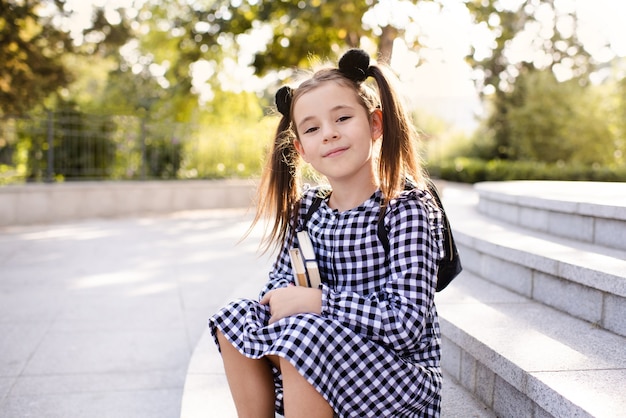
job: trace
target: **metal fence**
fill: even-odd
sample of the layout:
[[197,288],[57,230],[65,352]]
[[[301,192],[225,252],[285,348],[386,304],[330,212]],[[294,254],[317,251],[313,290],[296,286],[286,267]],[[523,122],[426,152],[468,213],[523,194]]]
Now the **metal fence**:
[[259,148],[252,149],[232,138],[226,145],[220,133],[213,128],[191,123],[175,123],[152,120],[149,116],[97,115],[86,114],[73,110],[32,114],[26,118],[6,117],[0,120],[0,183],[81,180],[114,180],[240,177],[255,175],[260,169]]

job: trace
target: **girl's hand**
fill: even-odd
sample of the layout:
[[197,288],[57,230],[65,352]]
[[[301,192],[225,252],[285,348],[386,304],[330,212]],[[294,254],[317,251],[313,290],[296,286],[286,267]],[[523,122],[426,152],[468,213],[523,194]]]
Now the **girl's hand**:
[[275,289],[265,294],[260,303],[264,305],[269,305],[271,316],[269,325],[283,318],[301,313],[321,313],[321,306],[322,290],[318,289],[296,286],[292,285],[284,288]]

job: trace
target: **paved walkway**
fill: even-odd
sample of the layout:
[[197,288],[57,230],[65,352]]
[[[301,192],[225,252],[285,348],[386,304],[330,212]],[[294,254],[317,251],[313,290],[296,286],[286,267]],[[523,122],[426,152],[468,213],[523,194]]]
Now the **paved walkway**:
[[42,226],[0,228],[0,418],[32,417],[97,418],[179,417],[184,383],[191,354],[204,330],[207,317],[226,301],[236,296],[255,295],[264,281],[269,262],[255,253],[259,234],[255,231],[250,239],[236,245],[250,223],[250,215],[240,210],[176,213],[171,216],[89,221]]
[[[62,224],[0,228],[0,418],[48,417],[77,418],[179,418],[184,385],[192,354],[206,329],[207,318],[226,302],[236,297],[255,297],[265,281],[271,260],[256,253],[260,230],[254,230],[249,240],[237,243],[250,224],[251,214],[243,210],[210,210],[177,213],[167,216],[82,221]],[[446,416],[491,416],[473,413],[478,408],[463,390],[448,381],[445,388],[447,393]],[[222,381],[221,391],[203,392],[201,402],[206,405],[207,399],[220,393],[225,397],[212,404],[209,417],[223,418],[232,413],[232,403]],[[216,348],[211,344],[206,358],[215,360]]]

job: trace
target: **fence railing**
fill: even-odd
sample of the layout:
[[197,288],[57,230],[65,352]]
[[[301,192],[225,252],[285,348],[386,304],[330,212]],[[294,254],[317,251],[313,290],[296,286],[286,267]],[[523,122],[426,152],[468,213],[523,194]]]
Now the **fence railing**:
[[101,115],[86,114],[73,110],[32,114],[25,118],[7,117],[0,119],[0,184],[20,182],[49,182],[71,180],[127,180],[150,179],[248,177],[259,174],[261,167],[263,144],[258,140],[259,126],[232,126],[228,128],[190,123],[178,123],[152,120],[149,116]]

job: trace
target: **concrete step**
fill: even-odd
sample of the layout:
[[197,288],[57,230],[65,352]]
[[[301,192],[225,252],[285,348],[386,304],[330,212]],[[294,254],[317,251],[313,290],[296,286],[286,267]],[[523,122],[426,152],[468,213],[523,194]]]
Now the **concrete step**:
[[[190,362],[184,388],[181,409],[181,418],[204,418],[208,417],[231,418],[236,418],[236,411],[229,391],[220,355],[207,328],[195,349]],[[442,418],[495,418],[495,414],[457,381],[452,375],[444,372],[444,384],[442,392]]]
[[[516,417],[626,417],[626,349],[626,251],[622,246],[598,240],[595,233],[593,240],[527,225],[533,216],[547,218],[548,228],[559,216],[569,217],[565,210],[543,210],[553,206],[562,207],[549,183],[526,185],[528,196],[520,191],[515,199],[506,195],[507,186],[501,191],[488,191],[489,200],[502,204],[498,210],[479,208],[479,192],[470,186],[441,183],[445,208],[450,218],[465,270],[447,289],[437,295],[443,335],[442,362],[446,375],[441,413],[443,417],[489,416]],[[206,332],[197,347],[190,364],[184,392],[181,416],[192,418],[196,416],[234,416],[234,410],[217,350]],[[605,212],[621,226],[622,220],[619,205],[591,203],[591,210],[581,203],[575,217],[570,217],[570,229],[576,229],[587,212]],[[579,184],[579,196],[590,196],[594,184]],[[594,219],[593,230],[612,229]],[[559,231],[569,229],[561,224]]]
[[[470,272],[521,295],[555,308],[615,333],[626,337],[626,251],[557,237],[551,234],[528,230],[481,213],[477,209],[477,193],[467,188],[446,188],[444,194],[444,204],[450,219],[465,271]],[[520,195],[516,201],[524,201]]]
[[626,417],[626,349],[626,338],[607,331],[484,280],[466,271],[461,274],[447,289],[436,296],[443,335],[442,365],[446,371],[499,416],[504,417]]
[[0,187],[0,227],[35,224],[47,224],[97,218],[113,218],[152,214],[166,214],[178,211],[235,208],[248,208],[252,203],[256,185],[254,180],[225,179],[227,180],[153,181],[86,181],[45,184],[30,183],[5,187]]
[[513,182],[487,182],[476,184],[475,189],[479,196],[478,210],[489,216],[529,229],[576,241],[622,250],[626,249],[626,183],[542,181],[515,181]]

